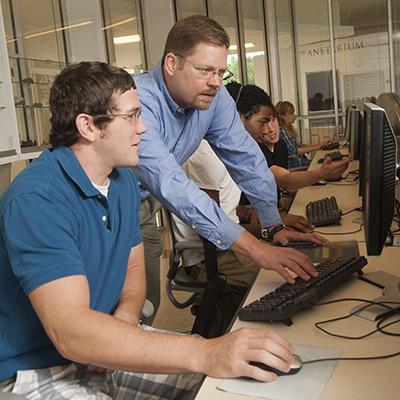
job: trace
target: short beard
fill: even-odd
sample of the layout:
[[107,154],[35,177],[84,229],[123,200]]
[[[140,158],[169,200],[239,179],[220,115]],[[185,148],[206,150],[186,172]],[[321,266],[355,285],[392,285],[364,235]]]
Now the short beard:
[[201,93],[198,93],[193,101],[189,103],[190,108],[192,108],[200,110],[208,110],[212,102],[218,91],[213,91],[210,93],[206,93],[214,96],[209,100],[205,100],[203,99],[199,100],[200,98]]

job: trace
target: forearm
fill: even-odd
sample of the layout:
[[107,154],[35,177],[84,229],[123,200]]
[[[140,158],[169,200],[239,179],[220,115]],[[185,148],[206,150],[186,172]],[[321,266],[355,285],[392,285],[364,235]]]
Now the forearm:
[[139,323],[140,315],[144,304],[146,293],[146,280],[144,254],[144,247],[142,242],[141,244],[133,248],[132,248],[129,259],[125,281],[118,303],[117,307],[114,313],[114,316],[127,322],[136,325]]
[[[109,370],[120,370],[157,373],[173,373],[198,372],[192,357],[201,357],[196,353],[200,347],[195,338],[189,338],[173,335],[166,335],[145,331],[137,326],[108,314],[94,310],[90,308],[90,293],[87,279],[82,275],[77,275],[56,280],[41,286],[31,292],[29,297],[38,316],[50,339],[63,357],[75,362],[105,368]],[[178,347],[180,351],[175,354]]]
[[261,243],[256,237],[246,230],[243,234],[239,236],[237,240],[233,243],[230,249],[232,251],[234,251],[246,256],[253,260],[257,265],[259,265],[257,260],[258,256],[263,252]]
[[314,145],[310,144],[298,148],[298,155],[303,154],[318,150],[321,148],[321,145],[319,144]]
[[116,317],[134,325],[138,325],[142,309],[145,301],[146,291],[146,277],[144,271],[131,270],[127,272],[126,280],[116,309],[113,315]]
[[[193,373],[204,372],[199,369],[200,348],[202,340],[191,337],[145,331],[138,327],[108,315],[87,310],[87,312],[82,314],[78,331],[65,340],[69,343],[63,355],[67,358],[79,363],[93,365],[111,370],[121,370],[133,372],[168,374],[183,373]],[[175,351],[179,347],[179,352]]]
[[289,191],[297,190],[301,188],[306,187],[315,183],[325,178],[324,174],[321,168],[315,170],[309,171],[305,171],[291,172],[283,168],[274,166],[270,168],[274,174],[278,187],[285,189]]
[[95,365],[110,371],[117,370],[132,372],[162,374],[199,373],[218,378],[247,376],[267,381],[273,378],[257,369],[248,365],[248,360],[265,361],[266,356],[270,365],[284,371],[289,371],[288,363],[292,361],[291,354],[295,351],[287,341],[272,331],[268,330],[258,330],[242,329],[214,339],[202,339],[191,336],[168,333],[150,332],[117,319],[111,316],[87,309],[77,315],[73,312],[73,324],[66,324],[61,340],[65,340],[68,345],[58,349],[64,356],[73,361],[88,365]]

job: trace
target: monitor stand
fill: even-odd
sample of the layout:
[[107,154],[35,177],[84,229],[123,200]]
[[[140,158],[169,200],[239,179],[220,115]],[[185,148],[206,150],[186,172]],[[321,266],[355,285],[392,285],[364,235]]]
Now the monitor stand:
[[[400,278],[384,271],[378,271],[373,273],[361,275],[359,278],[383,289],[383,295],[373,300],[375,302],[380,302],[400,311]],[[352,308],[350,313],[369,320],[374,321],[378,320],[391,313],[392,311],[383,306],[377,305],[368,305],[368,303],[362,303]]]

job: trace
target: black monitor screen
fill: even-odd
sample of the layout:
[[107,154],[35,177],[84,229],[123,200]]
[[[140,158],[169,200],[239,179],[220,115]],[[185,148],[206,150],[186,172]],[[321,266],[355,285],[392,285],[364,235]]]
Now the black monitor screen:
[[355,105],[351,105],[346,108],[345,123],[345,127],[344,136],[346,141],[349,141],[350,133],[350,110],[355,109],[356,107]]
[[394,213],[395,203],[396,168],[396,154],[397,152],[396,139],[388,119],[385,111],[380,107],[371,103],[364,103],[364,131],[363,154],[361,158],[363,165],[363,181],[361,190],[363,211],[363,221],[367,252],[369,256],[380,256],[391,225]]
[[351,155],[353,160],[359,160],[361,136],[363,128],[362,123],[362,117],[360,109],[351,109],[349,117],[349,140],[348,138],[349,146],[349,152]]

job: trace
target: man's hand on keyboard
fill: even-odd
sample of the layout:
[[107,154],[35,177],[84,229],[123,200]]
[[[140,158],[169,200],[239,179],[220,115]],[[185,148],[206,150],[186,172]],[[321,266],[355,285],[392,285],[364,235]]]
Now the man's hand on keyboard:
[[315,227],[309,220],[308,220],[302,216],[298,215],[290,214],[286,214],[286,215],[282,217],[282,221],[288,229],[289,230],[293,229],[299,231],[306,233],[308,233],[316,228]]
[[320,149],[325,148],[323,147],[330,145],[328,144],[332,143],[332,140],[330,139],[325,140],[324,142],[320,143]]
[[[311,277],[318,277],[318,273],[313,264],[308,256],[290,247],[284,247],[272,246],[257,239],[248,232],[244,231],[231,246],[230,249],[246,256],[253,260],[256,265],[267,270],[277,271],[286,281],[292,284],[295,283],[294,278],[288,273],[287,268],[304,280],[310,280]],[[274,234],[274,240],[284,245],[288,244],[289,241],[309,241],[317,244],[321,244],[327,240],[317,235],[309,233],[307,234],[284,229]]]

